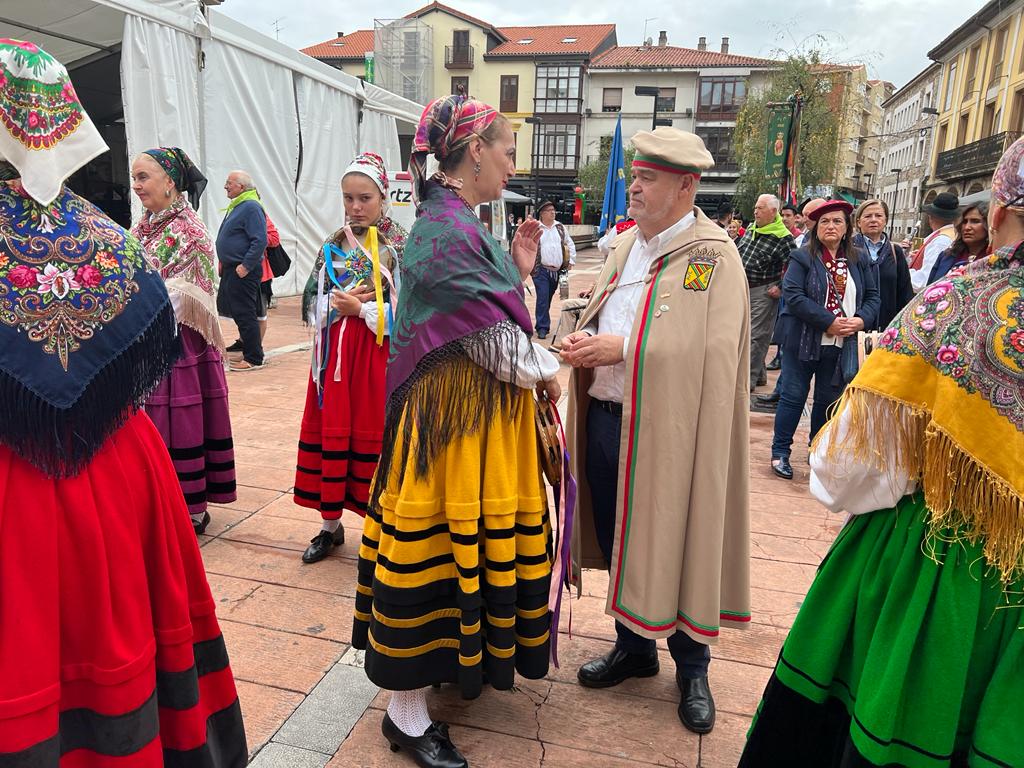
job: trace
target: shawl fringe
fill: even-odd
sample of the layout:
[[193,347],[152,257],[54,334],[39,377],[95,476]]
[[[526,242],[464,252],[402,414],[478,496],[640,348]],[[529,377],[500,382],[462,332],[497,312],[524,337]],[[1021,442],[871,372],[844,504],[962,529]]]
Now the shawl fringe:
[[[216,314],[211,313],[209,304],[200,300],[189,294],[177,291],[177,321],[199,333],[209,344],[224,354],[225,344],[219,320]],[[172,286],[168,286],[169,290],[173,290]]]
[[381,455],[371,491],[370,507],[378,510],[380,497],[388,483],[396,460],[399,467],[399,483],[403,482],[412,456],[414,475],[418,480],[425,477],[440,454],[455,440],[476,434],[499,413],[509,412],[513,418],[517,415],[523,390],[515,384],[499,380],[491,371],[504,369],[510,358],[512,371],[516,368],[520,328],[512,322],[503,322],[433,350],[421,360],[412,376],[392,393],[387,403]]
[[47,402],[9,373],[0,370],[0,442],[50,477],[64,478],[78,474],[104,444],[142,405],[149,394],[169,372],[180,354],[180,340],[177,334],[177,322],[169,300],[130,345],[96,374],[74,404],[67,408],[59,408]]
[[[1017,490],[964,448],[934,421],[929,410],[917,407],[889,395],[849,386],[835,409],[834,419],[849,410],[847,438],[842,442],[830,441],[827,452],[829,460],[838,461],[849,455],[891,475],[900,470],[920,482],[929,514],[928,528],[930,537],[949,542],[964,540],[974,544],[982,542],[984,556],[989,566],[996,569],[1005,587],[1024,577],[1024,499]],[[811,450],[816,448],[825,430],[815,440]]]

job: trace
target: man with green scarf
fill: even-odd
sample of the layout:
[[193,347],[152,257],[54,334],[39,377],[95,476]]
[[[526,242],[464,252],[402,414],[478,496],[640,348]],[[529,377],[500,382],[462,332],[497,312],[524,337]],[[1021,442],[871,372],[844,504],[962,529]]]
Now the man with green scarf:
[[242,171],[231,171],[224,186],[229,202],[224,219],[217,235],[216,248],[220,269],[220,285],[218,290],[217,303],[219,313],[235,320],[243,347],[243,359],[230,365],[231,370],[248,370],[261,366],[264,360],[258,317],[262,260],[267,246],[267,230],[266,217],[253,181],[250,175]]
[[780,214],[780,201],[775,195],[762,194],[754,206],[754,222],[737,244],[749,285],[751,338],[750,390],[765,384],[767,379],[765,359],[771,339],[781,293],[780,285],[790,252],[796,245]]

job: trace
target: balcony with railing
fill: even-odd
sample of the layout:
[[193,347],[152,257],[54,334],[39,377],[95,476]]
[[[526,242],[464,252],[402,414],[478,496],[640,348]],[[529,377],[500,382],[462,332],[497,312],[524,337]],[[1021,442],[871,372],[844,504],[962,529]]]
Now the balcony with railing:
[[465,70],[474,68],[474,47],[470,45],[457,46],[445,45],[445,67],[450,70]]
[[995,168],[999,159],[1012,142],[1021,136],[1021,132],[1003,132],[938,154],[935,176],[944,180],[953,180],[991,173]]

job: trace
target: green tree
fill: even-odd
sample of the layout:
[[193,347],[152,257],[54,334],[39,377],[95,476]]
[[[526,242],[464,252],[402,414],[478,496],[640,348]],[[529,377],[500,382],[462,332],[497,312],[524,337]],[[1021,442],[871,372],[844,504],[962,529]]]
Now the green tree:
[[[578,174],[579,184],[583,189],[586,195],[587,223],[597,224],[600,219],[608,170],[611,140],[609,136],[609,142],[602,141],[598,160],[590,162],[581,167]],[[633,157],[636,152],[631,146],[624,149],[625,163],[625,169],[627,176],[627,186]]]
[[777,182],[766,179],[764,169],[768,122],[768,103],[783,102],[799,92],[803,99],[798,156],[801,186],[832,183],[838,154],[838,143],[842,122],[838,100],[833,94],[833,77],[829,75],[833,65],[826,63],[820,50],[806,52],[792,53],[780,60],[780,68],[772,73],[768,87],[750,95],[738,114],[734,137],[734,154],[741,169],[735,205],[749,219],[758,195],[777,190]]

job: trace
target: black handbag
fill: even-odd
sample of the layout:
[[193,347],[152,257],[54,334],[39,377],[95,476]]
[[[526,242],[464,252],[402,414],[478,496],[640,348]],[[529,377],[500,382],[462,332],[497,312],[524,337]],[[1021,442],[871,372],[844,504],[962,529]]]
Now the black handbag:
[[281,244],[276,246],[271,246],[266,249],[266,254],[271,271],[274,277],[280,277],[287,273],[291,266],[291,259]]

